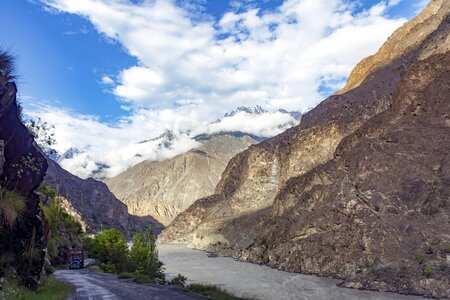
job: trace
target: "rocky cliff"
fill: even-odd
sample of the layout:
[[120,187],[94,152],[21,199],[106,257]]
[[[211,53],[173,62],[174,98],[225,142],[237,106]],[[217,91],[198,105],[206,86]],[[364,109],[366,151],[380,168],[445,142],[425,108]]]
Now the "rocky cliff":
[[0,278],[14,274],[26,286],[33,289],[37,287],[46,252],[47,236],[46,227],[43,221],[43,215],[39,205],[39,198],[34,192],[43,179],[47,168],[47,163],[45,157],[35,142],[33,137],[28,131],[21,121],[16,99],[17,89],[10,76],[11,68],[11,58],[3,52],[0,55]]
[[82,179],[64,170],[55,162],[49,159],[48,162],[49,166],[45,178],[45,182],[55,189],[61,197],[63,207],[83,225],[88,233],[92,233],[97,232],[103,228],[113,227],[122,230],[129,230],[138,229],[146,225],[153,225],[156,231],[161,230],[161,224],[151,218],[140,218],[135,216],[131,216],[128,212],[127,206],[117,199],[110,191],[104,183],[92,178]]
[[127,205],[131,214],[142,216],[152,216],[164,225],[169,224],[177,215],[188,207],[196,200],[214,193],[214,188],[218,183],[229,160],[236,154],[244,150],[250,145],[256,142],[255,137],[240,133],[220,133],[209,135],[202,135],[195,138],[203,145],[173,158],[162,161],[145,161],[138,164],[112,179],[105,181],[116,197]]
[[375,55],[364,60],[356,66],[343,90],[330,97],[304,116],[300,125],[274,138],[253,146],[233,158],[228,165],[213,195],[199,200],[176,218],[159,237],[160,241],[185,243],[195,248],[212,249],[252,262],[265,263],[284,270],[344,278],[346,286],[423,294],[439,297],[450,296],[450,282],[448,265],[450,248],[449,220],[450,152],[449,85],[450,1],[434,0],[415,18],[396,31]]

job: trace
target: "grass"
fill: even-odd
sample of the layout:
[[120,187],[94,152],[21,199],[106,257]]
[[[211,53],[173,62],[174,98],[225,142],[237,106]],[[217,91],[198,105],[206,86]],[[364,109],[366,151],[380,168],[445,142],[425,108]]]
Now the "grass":
[[214,300],[250,300],[248,299],[235,296],[226,291],[219,288],[215,286],[209,285],[196,284],[192,284],[188,286],[187,286],[186,290],[194,294],[205,296],[209,299]]
[[53,276],[45,277],[43,276],[41,279],[41,284],[37,291],[31,291],[27,289],[22,287],[18,287],[17,284],[6,284],[2,292],[0,292],[0,299],[5,300],[65,300],[69,294],[73,289],[68,285],[57,280]]
[[131,273],[124,272],[120,273],[117,275],[118,279],[129,279],[133,278],[133,274]]

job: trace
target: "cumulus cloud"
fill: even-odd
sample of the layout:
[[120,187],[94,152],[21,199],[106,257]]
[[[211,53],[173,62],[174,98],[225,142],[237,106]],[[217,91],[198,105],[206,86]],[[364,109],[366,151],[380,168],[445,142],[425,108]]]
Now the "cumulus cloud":
[[[177,132],[210,132],[241,129],[257,135],[270,136],[280,133],[291,121],[288,115],[276,112],[278,108],[305,112],[321,101],[321,90],[334,90],[342,86],[354,65],[363,58],[374,53],[393,31],[407,20],[400,18],[391,18],[385,13],[390,7],[398,4],[400,0],[381,1],[362,11],[357,9],[357,5],[346,0],[286,0],[276,9],[262,11],[258,6],[258,1],[234,1],[235,10],[227,12],[216,20],[200,9],[202,0],[193,5],[188,1],[154,0],[150,1],[106,0],[40,0],[48,10],[79,15],[91,22],[100,34],[119,43],[138,61],[137,65],[124,69],[112,79],[106,75],[101,82],[111,86],[110,92],[126,103],[125,108],[131,111],[131,117],[122,118],[115,126],[104,124],[92,116],[76,116],[52,109],[40,113],[44,119],[56,125],[58,149],[63,151],[71,146],[87,150],[78,161],[66,162],[65,166],[71,171],[86,176],[102,162],[112,167],[106,171],[109,177],[140,160],[166,157],[158,151],[140,149],[135,143],[156,136],[167,129]],[[248,106],[260,105],[273,112],[263,117],[238,114],[231,119],[211,125],[207,125],[225,113],[241,105]],[[195,145],[180,137],[180,141],[186,144],[185,148],[177,148],[169,156]],[[147,146],[153,150],[157,146]]]

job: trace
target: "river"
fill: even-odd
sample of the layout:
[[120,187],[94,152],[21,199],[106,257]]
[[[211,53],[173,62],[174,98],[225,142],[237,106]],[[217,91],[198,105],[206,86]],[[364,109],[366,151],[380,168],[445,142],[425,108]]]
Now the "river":
[[397,294],[355,290],[337,287],[338,280],[281,271],[264,266],[235,261],[234,259],[225,257],[209,258],[205,252],[189,249],[179,245],[159,244],[159,251],[160,259],[165,263],[166,273],[170,276],[175,276],[180,273],[188,278],[188,284],[195,283],[211,284],[227,290],[238,296],[262,300],[291,300],[296,299],[341,300],[366,299],[373,300],[402,299],[407,300],[424,299],[419,297],[407,296]]

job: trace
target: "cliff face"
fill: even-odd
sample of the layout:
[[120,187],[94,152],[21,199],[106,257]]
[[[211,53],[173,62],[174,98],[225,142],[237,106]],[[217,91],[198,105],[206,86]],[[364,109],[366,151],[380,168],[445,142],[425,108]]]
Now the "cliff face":
[[[15,272],[22,284],[30,288],[36,288],[38,283],[44,260],[46,250],[47,236],[43,215],[39,205],[39,198],[34,192],[43,179],[47,168],[47,163],[45,157],[26,128],[19,119],[16,98],[16,85],[1,77],[0,82],[0,254],[1,258],[0,269],[0,278]],[[3,78],[4,73],[2,68],[0,73]]]
[[104,183],[91,178],[87,179],[82,179],[64,170],[54,161],[48,160],[49,167],[44,181],[58,191],[59,195],[63,197],[62,203],[69,213],[80,221],[89,233],[97,232],[106,227],[112,227],[121,230],[130,230],[144,226],[146,224],[152,224],[157,230],[162,226],[157,222],[149,218],[140,221],[138,217],[131,216],[128,212],[127,206],[120,201],[112,194]]
[[152,216],[164,225],[169,224],[177,215],[188,207],[196,200],[214,193],[214,188],[217,184],[229,160],[237,153],[244,150],[250,145],[257,141],[248,135],[238,135],[230,133],[222,133],[208,136],[198,136],[198,140],[202,145],[197,148],[168,160],[160,161],[144,161],[132,167],[116,177],[106,181],[106,183],[116,197],[127,205],[130,213],[139,216]]
[[371,288],[412,293],[427,293],[434,296],[450,296],[449,271],[443,262],[450,259],[445,252],[450,243],[448,227],[450,214],[449,207],[450,145],[446,137],[450,136],[449,103],[449,23],[450,1],[435,0],[417,17],[396,31],[375,55],[362,61],[353,71],[345,88],[327,99],[303,117],[301,124],[272,139],[253,146],[230,161],[213,196],[198,200],[167,227],[159,237],[160,241],[185,243],[195,248],[212,249],[253,262],[264,263],[286,270],[345,278],[347,286]]

